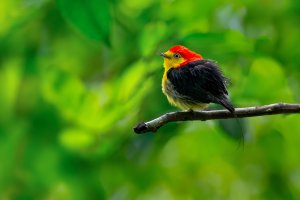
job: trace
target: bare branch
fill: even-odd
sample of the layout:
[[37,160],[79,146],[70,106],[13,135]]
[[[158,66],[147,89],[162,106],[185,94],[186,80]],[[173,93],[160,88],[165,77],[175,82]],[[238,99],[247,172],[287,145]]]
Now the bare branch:
[[154,132],[164,125],[170,122],[185,121],[190,121],[199,120],[203,121],[215,119],[221,119],[236,118],[234,117],[241,118],[259,116],[281,114],[296,113],[300,113],[300,104],[275,103],[275,104],[254,107],[236,108],[235,111],[235,115],[226,110],[199,111],[187,111],[173,112],[167,113],[157,118],[147,122],[142,122],[137,125],[134,129],[135,133],[140,134],[148,132]]

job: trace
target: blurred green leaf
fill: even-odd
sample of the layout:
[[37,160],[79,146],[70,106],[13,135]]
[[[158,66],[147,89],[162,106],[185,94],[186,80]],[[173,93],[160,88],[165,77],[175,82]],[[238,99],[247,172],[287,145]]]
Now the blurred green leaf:
[[59,70],[55,69],[48,69],[42,78],[43,83],[41,86],[44,98],[59,108],[64,117],[71,119],[75,116],[84,94],[85,88],[81,80],[76,77]]
[[272,59],[270,58],[257,58],[253,63],[250,69],[250,72],[248,76],[247,81],[244,87],[242,94],[243,98],[255,99],[262,103],[269,104],[267,103],[282,102],[292,102],[293,100],[292,94],[286,79],[281,65]]
[[93,0],[87,1],[77,0],[71,1],[73,0],[57,0],[57,3],[64,17],[71,25],[82,33],[87,37],[94,40],[103,41],[107,44],[110,44],[109,38],[112,20],[111,15],[110,8],[108,0]]
[[21,60],[17,59],[13,60],[9,60],[4,64],[0,70],[0,111],[1,109],[0,116],[0,121],[5,120],[11,117],[12,117],[15,104],[17,100],[18,92],[18,90],[20,86],[22,77]]
[[130,66],[128,70],[121,76],[118,85],[122,86],[122,89],[120,89],[117,99],[117,100],[121,101],[125,101],[132,97],[137,91],[141,85],[142,84],[143,84],[146,75],[147,69],[148,71],[147,67],[144,62],[140,61],[139,61],[134,64],[135,65]]
[[95,140],[93,135],[83,130],[81,130],[74,128],[71,128],[64,130],[61,134],[59,139],[62,144],[63,145],[69,149],[74,151],[78,151],[83,149],[87,149],[89,147],[93,144]]
[[183,37],[182,42],[185,45],[196,50],[201,53],[203,53],[203,56],[206,58],[218,60],[224,59],[228,60],[238,56],[244,55],[248,55],[253,52],[253,47],[254,49],[253,43],[251,40],[241,33],[237,31],[231,31],[233,30],[225,32],[210,32],[206,33],[196,32],[190,33]]
[[167,28],[165,24],[163,23],[153,23],[148,25],[143,29],[139,42],[139,47],[143,56],[148,56],[154,52],[161,41],[163,41],[167,32]]

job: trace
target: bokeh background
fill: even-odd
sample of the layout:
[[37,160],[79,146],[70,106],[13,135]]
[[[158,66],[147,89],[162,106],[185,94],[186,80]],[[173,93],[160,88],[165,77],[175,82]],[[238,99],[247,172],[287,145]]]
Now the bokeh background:
[[231,120],[219,121],[172,123],[163,127],[155,134],[135,135],[132,129],[138,122],[152,119],[166,112],[178,110],[169,105],[161,91],[162,59],[157,55],[176,44],[182,44],[210,59],[217,60],[227,77],[231,79],[229,90],[231,98],[236,106],[250,106],[282,102],[300,102],[300,1],[292,0],[229,0],[191,1],[169,0],[86,0],[1,0],[0,5],[0,199],[137,199],[141,200],[154,199],[300,199],[300,115],[281,115],[250,118],[240,122],[246,135],[244,147],[239,144],[238,133],[240,129]]

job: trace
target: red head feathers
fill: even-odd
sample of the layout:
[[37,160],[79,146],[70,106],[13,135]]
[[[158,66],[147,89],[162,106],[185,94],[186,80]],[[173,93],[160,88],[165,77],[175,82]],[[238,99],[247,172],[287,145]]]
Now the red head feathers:
[[172,47],[171,46],[170,51],[173,53],[177,53],[181,55],[185,60],[186,61],[179,66],[181,66],[185,65],[187,63],[192,61],[201,60],[203,59],[201,55],[194,52],[185,47],[180,45],[177,45]]

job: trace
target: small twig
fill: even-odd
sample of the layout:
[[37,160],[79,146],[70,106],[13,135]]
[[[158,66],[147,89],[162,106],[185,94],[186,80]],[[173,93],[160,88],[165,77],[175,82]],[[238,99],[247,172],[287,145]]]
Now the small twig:
[[142,122],[137,125],[134,129],[134,133],[140,134],[148,132],[154,132],[158,130],[162,126],[170,122],[183,121],[189,121],[200,120],[202,121],[216,119],[225,119],[237,117],[237,118],[241,118],[258,116],[293,113],[300,113],[300,104],[275,103],[275,104],[254,107],[236,108],[235,111],[235,117],[233,114],[226,110],[199,111],[191,111],[193,112],[187,111],[173,112],[167,113],[157,118],[147,122]]

